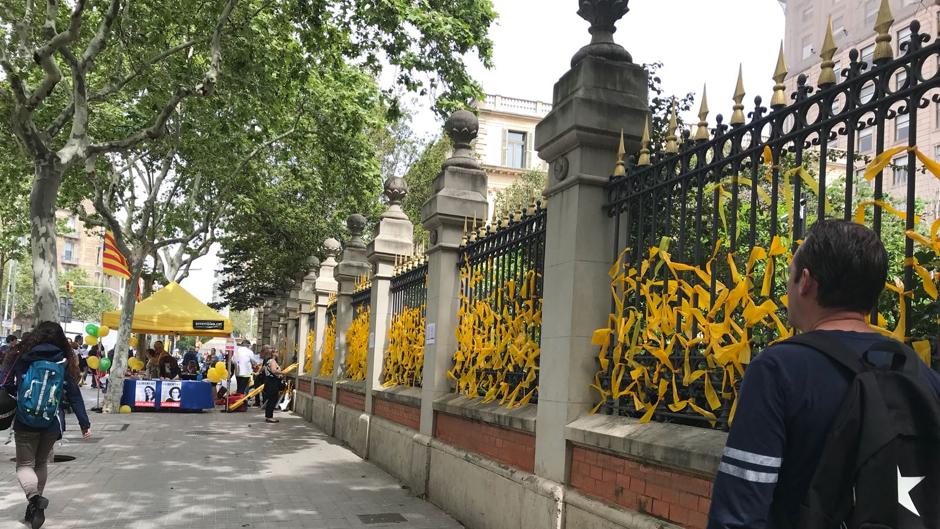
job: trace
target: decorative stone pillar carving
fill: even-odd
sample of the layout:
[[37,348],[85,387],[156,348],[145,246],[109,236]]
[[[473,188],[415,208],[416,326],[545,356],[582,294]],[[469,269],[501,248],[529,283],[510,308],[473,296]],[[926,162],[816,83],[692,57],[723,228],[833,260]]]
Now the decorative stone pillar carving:
[[366,411],[372,413],[372,389],[379,387],[387,344],[387,333],[391,319],[390,286],[397,256],[410,256],[413,250],[413,225],[401,208],[401,204],[407,193],[407,185],[403,177],[390,177],[385,181],[384,194],[388,201],[388,207],[381,217],[378,233],[367,249],[368,259],[374,271],[371,293],[371,313],[369,351],[367,364],[365,404]]
[[[336,328],[336,352],[334,358],[334,380],[340,380],[345,368],[345,361],[348,351],[346,334],[353,320],[352,297],[358,279],[370,273],[370,266],[367,260],[366,251],[366,245],[362,239],[362,235],[368,219],[359,214],[352,214],[347,220],[347,227],[350,233],[350,238],[344,249],[342,259],[335,269],[335,276],[338,282]],[[334,383],[334,403],[336,398],[336,387]]]
[[320,266],[319,273],[314,285],[316,305],[314,349],[316,353],[313,364],[313,376],[319,376],[325,332],[327,327],[327,310],[330,298],[337,290],[337,283],[334,277],[334,271],[337,265],[336,258],[341,250],[341,245],[336,239],[328,238],[323,242],[324,252],[326,257]]
[[434,342],[426,344],[423,374],[420,433],[429,437],[433,434],[433,401],[451,390],[446,374],[451,366],[453,353],[456,349],[455,333],[459,300],[459,274],[457,268],[460,242],[466,218],[487,219],[487,177],[469,145],[477,135],[479,126],[478,118],[469,111],[461,110],[449,116],[444,128],[454,145],[453,155],[444,162],[441,172],[433,182],[432,195],[422,208],[422,221],[430,236],[430,246],[428,250],[428,277],[426,313],[427,337],[434,336]]
[[535,145],[540,157],[550,163],[550,180],[545,195],[548,199],[546,246],[535,472],[540,476],[562,484],[566,476],[566,453],[565,426],[592,406],[594,397],[589,388],[595,369],[595,349],[591,344],[592,331],[606,322],[610,304],[609,279],[607,274],[613,259],[613,224],[602,207],[607,199],[604,187],[614,166],[621,129],[625,137],[628,151],[636,152],[648,114],[647,74],[641,67],[632,64],[630,54],[613,42],[614,23],[628,11],[626,0],[579,0],[579,14],[591,24],[592,43],[575,53],[571,69],[555,84],[553,109],[536,128]]
[[310,256],[307,260],[307,271],[302,280],[297,295],[299,303],[299,313],[297,339],[298,376],[308,373],[305,367],[307,358],[313,354],[313,350],[308,350],[307,337],[310,331],[310,321],[315,309],[315,298],[314,287],[320,262],[316,256]]

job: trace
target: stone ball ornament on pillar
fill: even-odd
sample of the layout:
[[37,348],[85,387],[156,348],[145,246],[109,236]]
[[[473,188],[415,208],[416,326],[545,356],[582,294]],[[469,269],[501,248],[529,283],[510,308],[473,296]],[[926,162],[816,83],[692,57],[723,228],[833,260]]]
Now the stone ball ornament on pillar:
[[328,238],[323,242],[324,251],[328,259],[334,259],[339,256],[342,250],[342,246],[340,242],[334,238]]
[[306,263],[308,272],[315,272],[320,266],[320,261],[318,257],[314,255],[312,255],[307,258]]
[[347,219],[346,224],[351,236],[350,240],[346,246],[363,249],[367,247],[361,237],[368,222],[365,216],[357,213],[350,215]]
[[477,116],[468,110],[458,110],[449,116],[444,125],[445,133],[451,138],[454,148],[453,155],[443,163],[443,167],[462,167],[470,169],[480,169],[481,166],[471,147],[471,143],[477,137],[479,130],[479,121]]
[[383,195],[388,199],[389,206],[394,207],[400,207],[408,193],[409,189],[406,181],[403,177],[393,176],[385,180]]
[[589,31],[593,37],[591,43],[579,50],[572,59],[571,63],[572,67],[588,56],[607,59],[612,61],[632,63],[632,56],[621,46],[614,41],[613,36],[616,30],[615,24],[629,11],[628,0],[579,0],[579,6],[578,15],[591,24]]

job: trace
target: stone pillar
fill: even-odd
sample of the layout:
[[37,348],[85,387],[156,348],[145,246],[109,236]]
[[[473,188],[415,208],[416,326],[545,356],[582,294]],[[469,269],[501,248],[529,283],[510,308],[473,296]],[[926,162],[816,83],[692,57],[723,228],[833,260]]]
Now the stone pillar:
[[[342,259],[336,267],[335,274],[338,283],[336,329],[336,351],[334,359],[334,381],[340,379],[345,367],[345,359],[347,355],[347,347],[346,334],[354,318],[351,298],[356,286],[357,280],[371,271],[366,255],[366,246],[361,237],[368,219],[359,214],[353,214],[347,220],[347,227],[351,235],[350,239],[344,249]],[[336,403],[336,386],[334,383],[333,392],[333,399]]]
[[451,390],[446,374],[451,367],[453,354],[456,349],[455,333],[457,322],[459,279],[457,267],[460,242],[467,218],[488,219],[487,178],[470,146],[478,131],[478,119],[473,113],[462,110],[451,115],[445,123],[445,131],[454,143],[454,153],[443,165],[442,170],[433,183],[433,193],[422,209],[422,223],[429,233],[427,302],[426,306],[427,340],[433,333],[435,342],[426,345],[423,372],[420,433],[429,437],[433,434],[433,401]]
[[308,357],[313,354],[313,350],[308,350],[307,343],[307,337],[310,331],[310,318],[312,313],[316,310],[315,301],[314,285],[317,278],[317,269],[319,266],[319,258],[312,256],[307,259],[307,272],[303,279],[298,296],[300,304],[298,327],[298,342],[297,346],[298,356],[298,367],[297,374],[298,376],[306,374],[305,364]]
[[336,257],[341,249],[341,245],[336,239],[328,238],[323,243],[326,258],[322,263],[314,287],[316,302],[315,332],[314,349],[317,353],[314,359],[313,368],[313,377],[319,376],[323,345],[327,323],[327,312],[330,296],[336,293],[338,286],[334,278],[334,270],[337,265]]
[[627,3],[608,0],[581,0],[578,14],[591,23],[592,43],[578,51],[572,60],[570,70],[555,84],[553,110],[536,128],[535,145],[540,157],[550,163],[550,181],[544,194],[548,199],[546,246],[535,472],[540,476],[563,484],[567,465],[565,426],[593,406],[595,397],[589,387],[596,369],[594,359],[597,352],[590,342],[593,331],[606,323],[611,304],[608,271],[614,258],[613,224],[602,207],[607,199],[604,187],[614,166],[620,134],[622,129],[629,153],[637,150],[648,113],[647,74],[641,67],[633,64],[629,53],[613,41],[614,24],[627,12]]
[[370,334],[366,381],[365,408],[368,413],[372,413],[372,389],[379,387],[387,344],[387,333],[391,318],[390,285],[394,270],[396,256],[410,256],[413,250],[413,226],[401,208],[401,204],[407,193],[407,185],[403,177],[390,177],[385,181],[384,194],[390,206],[381,217],[378,233],[373,241],[368,245],[367,254],[374,271],[371,293],[371,311]]
[[258,340],[261,346],[271,344],[272,310],[272,300],[268,299],[264,301],[264,303],[259,318],[259,325],[260,327]]

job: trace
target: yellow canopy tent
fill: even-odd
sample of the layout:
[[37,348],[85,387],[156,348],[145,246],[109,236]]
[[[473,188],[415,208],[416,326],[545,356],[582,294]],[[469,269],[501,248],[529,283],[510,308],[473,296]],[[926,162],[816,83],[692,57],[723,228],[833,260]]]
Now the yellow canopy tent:
[[[170,334],[219,337],[231,336],[232,330],[231,321],[201,302],[177,283],[173,282],[136,305],[131,332],[149,334]],[[102,313],[101,323],[115,329],[119,329],[120,311]]]

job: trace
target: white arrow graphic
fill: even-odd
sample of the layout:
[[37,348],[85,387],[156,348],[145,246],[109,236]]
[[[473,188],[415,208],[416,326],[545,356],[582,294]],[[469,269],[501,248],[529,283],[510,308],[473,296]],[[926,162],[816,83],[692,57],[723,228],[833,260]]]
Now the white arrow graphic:
[[898,466],[898,503],[919,517],[920,515],[916,508],[910,495],[910,491],[918,485],[921,481],[925,479],[925,476],[917,477],[903,477]]

